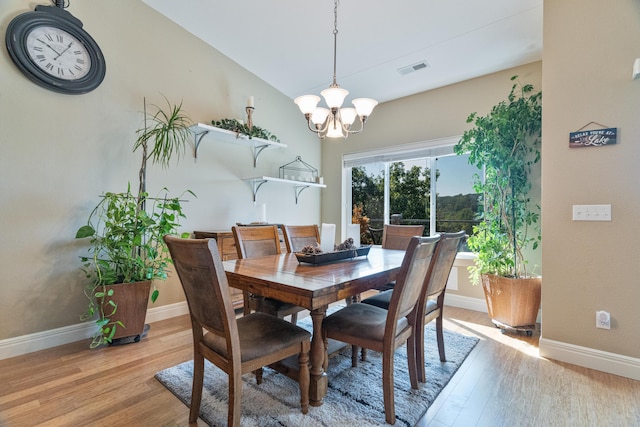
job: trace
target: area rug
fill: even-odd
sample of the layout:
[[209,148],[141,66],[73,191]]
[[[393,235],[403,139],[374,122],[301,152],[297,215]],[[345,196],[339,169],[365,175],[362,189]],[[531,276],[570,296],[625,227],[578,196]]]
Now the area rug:
[[[321,407],[310,407],[307,415],[302,414],[299,405],[299,388],[296,382],[268,368],[264,369],[263,383],[258,386],[252,373],[243,376],[241,426],[246,427],[269,427],[273,426],[300,427],[333,427],[340,426],[361,427],[386,425],[384,412],[381,371],[382,367],[381,354],[368,350],[366,362],[359,361],[358,368],[351,368],[351,352],[350,347],[331,357],[327,372],[329,380],[327,395]],[[401,347],[395,352],[394,367],[396,426],[413,427],[424,414],[478,342],[477,338],[444,331],[444,338],[447,361],[443,363],[439,360],[434,326],[430,323],[425,330],[426,368],[427,384],[420,384],[418,391],[411,388],[407,368],[406,347]],[[227,422],[228,388],[227,375],[206,360],[204,386],[200,415],[201,419],[211,426],[225,426]],[[159,372],[154,376],[188,407],[190,403],[193,369],[193,362],[189,361]],[[311,328],[309,317],[297,322],[301,327]]]

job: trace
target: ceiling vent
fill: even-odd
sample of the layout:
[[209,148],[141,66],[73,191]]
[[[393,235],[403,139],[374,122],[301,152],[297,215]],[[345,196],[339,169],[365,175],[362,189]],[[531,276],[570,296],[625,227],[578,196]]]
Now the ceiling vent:
[[429,68],[430,66],[425,60],[418,62],[411,65],[400,68],[397,70],[401,75],[405,75],[419,70]]

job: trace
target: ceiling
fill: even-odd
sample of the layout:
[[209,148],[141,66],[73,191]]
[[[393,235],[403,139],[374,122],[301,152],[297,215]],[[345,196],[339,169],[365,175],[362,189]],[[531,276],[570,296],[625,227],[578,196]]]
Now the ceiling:
[[[385,2],[377,0],[342,0],[338,7],[337,62],[337,83],[350,92],[347,100],[359,97],[369,97],[383,102],[451,84],[539,60],[542,56],[542,34],[543,0],[400,0]],[[142,0],[147,4],[291,98],[304,94],[317,94],[331,84],[333,76],[333,35],[334,5],[332,0]],[[428,66],[404,75],[397,70],[426,61]]]

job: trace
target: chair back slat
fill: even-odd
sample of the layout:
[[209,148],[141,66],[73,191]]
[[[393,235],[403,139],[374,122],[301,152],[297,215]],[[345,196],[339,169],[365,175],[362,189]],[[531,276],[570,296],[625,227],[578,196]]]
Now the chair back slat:
[[288,252],[299,252],[306,246],[319,246],[320,242],[320,234],[318,226],[315,224],[310,225],[285,225],[282,227],[283,235]]
[[242,259],[249,258],[280,254],[281,252],[278,230],[276,225],[270,225],[268,226],[232,226],[232,232],[235,240],[238,257]]
[[422,236],[424,231],[424,225],[403,225],[385,224],[383,230],[382,240],[381,244],[383,248],[390,249],[406,250],[410,241],[413,236]]
[[389,307],[389,314],[387,322],[391,321],[396,322],[403,317],[407,317],[414,309],[420,296],[431,265],[431,261],[437,244],[440,238],[439,236],[427,237],[417,237],[413,236],[410,240],[409,244],[394,286]]
[[218,250],[215,239],[184,239],[167,235],[164,239],[170,252],[177,273],[183,288],[192,318],[208,330],[218,335],[226,336],[229,331],[236,330],[235,315],[233,308],[227,279]]
[[424,297],[425,301],[430,298],[436,297],[440,294],[444,292],[454,262],[458,251],[466,235],[464,230],[456,233],[441,233],[439,242],[435,251],[432,268]]

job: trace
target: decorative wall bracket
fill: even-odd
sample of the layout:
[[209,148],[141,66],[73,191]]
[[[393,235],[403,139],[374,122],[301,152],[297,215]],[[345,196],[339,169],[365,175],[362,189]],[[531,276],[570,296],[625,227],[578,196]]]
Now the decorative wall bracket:
[[325,184],[312,183],[293,180],[282,179],[273,177],[263,176],[261,177],[248,178],[244,180],[248,182],[252,188],[253,198],[254,204],[257,200],[257,194],[262,185],[269,181],[273,182],[286,184],[293,185],[294,189],[295,199],[297,205],[301,192],[310,187],[322,188],[326,188]]
[[252,150],[253,162],[253,166],[256,167],[258,157],[265,149],[276,148],[287,148],[286,144],[281,143],[254,137],[250,138],[246,135],[209,125],[199,123],[191,127],[194,137],[194,158],[197,158],[198,149],[202,140],[206,135],[210,134],[217,140],[249,146]]

